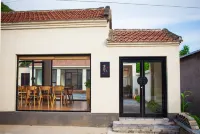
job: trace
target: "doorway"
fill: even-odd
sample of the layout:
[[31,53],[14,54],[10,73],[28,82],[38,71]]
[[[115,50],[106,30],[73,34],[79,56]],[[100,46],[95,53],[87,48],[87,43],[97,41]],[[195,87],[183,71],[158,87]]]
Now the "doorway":
[[166,117],[167,115],[167,98],[166,75],[166,57],[120,57],[119,60],[119,89],[120,109],[119,109],[121,118],[122,117]]

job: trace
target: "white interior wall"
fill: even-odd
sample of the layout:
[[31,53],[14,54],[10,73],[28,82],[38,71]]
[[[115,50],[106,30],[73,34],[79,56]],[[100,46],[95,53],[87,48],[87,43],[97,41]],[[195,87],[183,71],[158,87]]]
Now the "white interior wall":
[[[2,30],[1,41],[2,45],[1,47],[2,51],[0,56],[5,58],[1,58],[1,73],[0,80],[1,84],[0,105],[0,111],[15,111],[16,87],[16,82],[17,54],[83,54],[90,53],[91,55],[91,113],[119,113],[119,56],[167,56],[167,66],[168,104],[168,113],[176,113],[180,112],[180,80],[179,57],[179,50],[178,46],[147,47],[107,47],[105,42],[108,36],[108,27],[92,27],[90,28],[68,28],[46,29],[17,30]],[[100,62],[109,60],[110,64],[110,78],[100,78]]]

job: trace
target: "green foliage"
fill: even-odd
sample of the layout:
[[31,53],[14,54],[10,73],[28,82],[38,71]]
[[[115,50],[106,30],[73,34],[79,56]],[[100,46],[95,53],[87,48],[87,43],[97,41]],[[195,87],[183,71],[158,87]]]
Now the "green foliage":
[[24,61],[20,63],[20,67],[29,67],[31,63],[31,62]]
[[152,100],[148,102],[147,103],[147,109],[148,107],[150,111],[151,110],[153,112],[161,112],[162,111],[162,107],[157,103],[153,100]]
[[180,49],[179,55],[182,56],[186,55],[190,53],[189,48],[189,46],[188,45],[184,45],[182,49],[181,51]]
[[91,88],[91,80],[87,80],[85,83],[86,88]]
[[[136,63],[136,72],[139,73],[140,71],[140,63]],[[148,70],[149,70],[149,63],[145,63],[144,65],[145,71]]]
[[140,96],[138,94],[135,98],[135,99],[139,104],[140,102]]
[[14,11],[11,9],[6,5],[2,2],[1,3],[1,11],[3,12],[5,12]]
[[193,92],[187,90],[181,93],[181,110],[182,112],[186,112],[186,110],[188,107],[190,103],[191,102],[187,101],[187,97],[189,97],[192,93]]
[[200,129],[200,117],[199,117],[195,115],[189,115],[191,116],[195,119]]

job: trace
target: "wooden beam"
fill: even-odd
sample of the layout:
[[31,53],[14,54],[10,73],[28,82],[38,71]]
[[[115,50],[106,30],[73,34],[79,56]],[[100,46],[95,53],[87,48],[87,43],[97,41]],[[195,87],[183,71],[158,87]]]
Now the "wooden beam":
[[31,57],[25,56],[21,56],[20,55],[19,60],[90,60],[90,56],[29,56]]

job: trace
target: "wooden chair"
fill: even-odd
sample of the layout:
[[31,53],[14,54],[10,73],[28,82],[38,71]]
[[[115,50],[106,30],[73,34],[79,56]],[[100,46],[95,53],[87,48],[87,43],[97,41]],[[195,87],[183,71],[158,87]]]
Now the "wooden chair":
[[70,102],[74,103],[73,95],[73,91],[74,87],[73,85],[69,85],[71,86],[67,86],[69,87],[67,91],[67,95],[69,99]]
[[42,104],[45,97],[46,98],[48,103],[48,108],[49,106],[49,102],[51,102],[51,86],[40,86],[39,88],[41,92],[41,98]]
[[35,105],[37,100],[37,102],[40,106],[41,98],[38,94],[39,94],[38,88],[35,86],[27,86],[27,92],[26,101],[26,105],[29,104],[30,105],[32,99],[33,101],[34,107]]
[[64,98],[64,93],[63,95],[64,87],[65,86],[57,86],[59,85],[53,87],[53,93],[55,96],[54,100],[53,101],[53,106],[54,104],[55,99],[56,101],[56,97],[59,97],[60,99],[60,105],[62,105],[64,101],[64,104],[66,104]]
[[26,100],[27,91],[25,90],[27,90],[26,86],[18,86],[18,99],[19,101],[18,105],[19,103],[22,107],[23,103],[23,100]]

